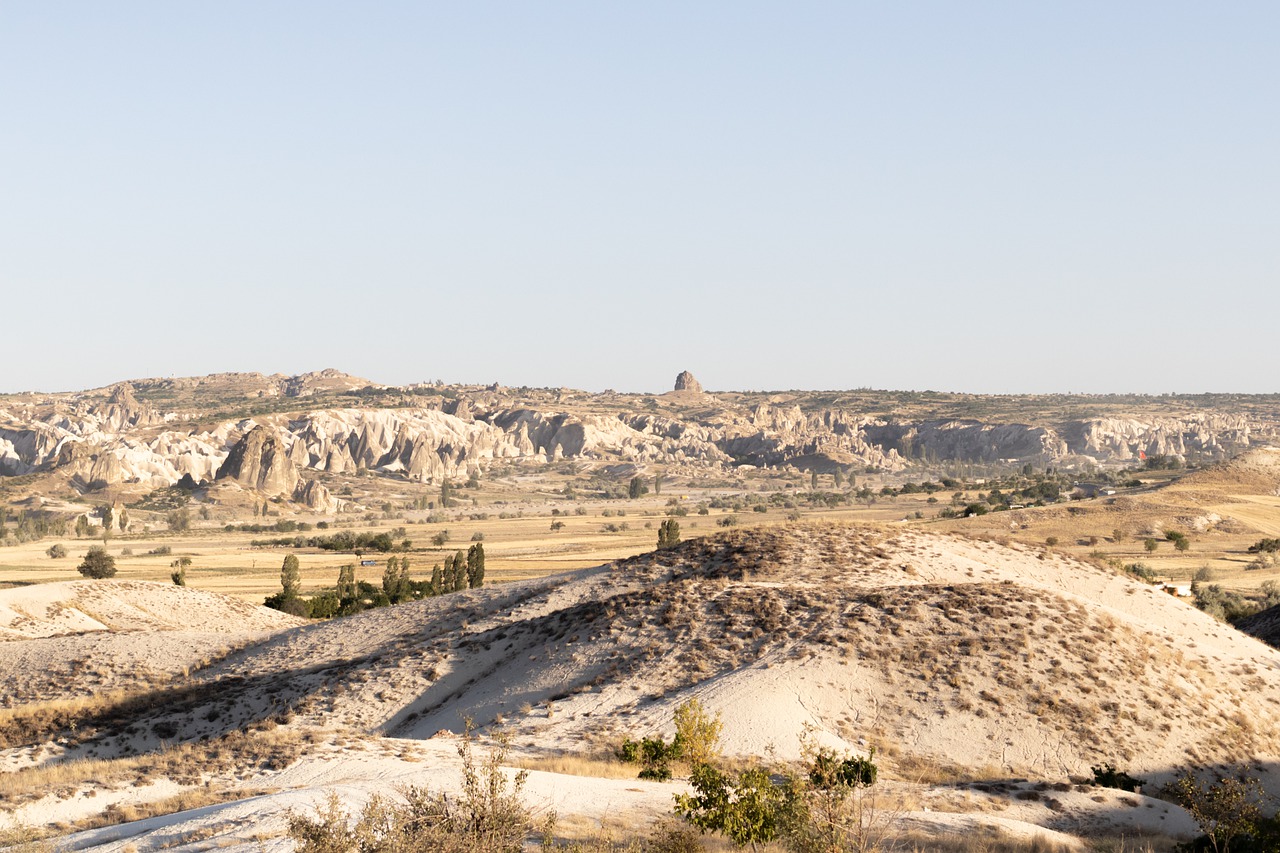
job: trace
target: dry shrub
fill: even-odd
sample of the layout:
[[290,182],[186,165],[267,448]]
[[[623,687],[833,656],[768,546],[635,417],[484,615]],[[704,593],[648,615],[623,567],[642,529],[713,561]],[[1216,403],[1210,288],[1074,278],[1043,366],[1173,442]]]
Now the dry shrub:
[[401,791],[402,803],[376,795],[370,799],[358,815],[349,815],[334,793],[312,818],[292,812],[288,814],[288,832],[299,853],[414,853],[425,851],[451,853],[518,853],[536,829],[548,837],[554,824],[552,818],[537,826],[533,811],[522,802],[522,791],[528,772],[520,771],[511,781],[501,769],[507,754],[507,742],[502,738],[482,761],[474,755],[471,725],[469,720],[458,749],[463,765],[463,792],[455,798],[414,786]]

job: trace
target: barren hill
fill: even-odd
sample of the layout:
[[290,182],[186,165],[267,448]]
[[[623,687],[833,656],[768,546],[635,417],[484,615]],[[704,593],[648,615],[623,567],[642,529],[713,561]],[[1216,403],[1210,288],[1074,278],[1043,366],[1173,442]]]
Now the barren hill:
[[[0,713],[0,765],[39,779],[78,758],[108,762],[94,772],[147,781],[132,793],[111,781],[65,784],[32,802],[30,786],[0,795],[0,820],[48,822],[187,789],[284,788],[281,794],[75,837],[78,850],[131,837],[139,849],[160,849],[182,832],[245,850],[283,826],[283,809],[316,802],[329,787],[351,803],[399,784],[439,783],[466,718],[484,735],[505,732],[526,760],[609,752],[624,738],[671,732],[674,708],[693,697],[724,719],[723,745],[731,756],[795,758],[804,732],[821,744],[863,752],[873,747],[890,780],[976,780],[963,788],[912,788],[930,805],[911,819],[928,826],[996,825],[1022,833],[1161,830],[1186,838],[1191,824],[1170,805],[1068,783],[1107,761],[1157,784],[1183,769],[1247,764],[1275,792],[1280,738],[1267,723],[1280,701],[1280,652],[1149,586],[1052,552],[947,534],[818,523],[729,532],[587,570],[448,595],[227,642],[185,672],[163,648],[181,635],[148,630],[8,641],[5,660],[20,660],[45,644],[93,637],[160,640],[131,647],[168,667],[170,681],[137,679],[97,662],[116,653],[113,646],[84,647],[81,665],[47,673],[65,695],[109,694],[84,708]],[[670,809],[671,786],[534,773],[531,791],[564,813],[646,822]],[[208,604],[191,625],[215,628],[218,602],[140,588],[123,591],[140,612],[106,601],[97,621],[122,627],[169,627]],[[227,625],[270,630],[252,609],[226,602]],[[122,702],[109,699],[112,687],[134,688]]]
[[[810,726],[821,740],[854,748],[876,745],[905,762],[994,767],[1010,774],[1061,777],[1109,760],[1160,779],[1177,768],[1280,757],[1280,739],[1265,723],[1280,700],[1280,653],[1152,587],[1054,554],[949,536],[825,525],[801,525],[720,535],[595,569],[405,605],[296,629],[234,654],[195,674],[196,683],[219,687],[200,703],[158,709],[143,723],[190,739],[221,734],[268,717],[420,739],[461,725],[464,716],[553,750],[668,729],[674,705],[694,696],[726,716],[726,744],[731,753],[795,755],[801,731]],[[119,748],[129,751],[132,735],[115,734]]]

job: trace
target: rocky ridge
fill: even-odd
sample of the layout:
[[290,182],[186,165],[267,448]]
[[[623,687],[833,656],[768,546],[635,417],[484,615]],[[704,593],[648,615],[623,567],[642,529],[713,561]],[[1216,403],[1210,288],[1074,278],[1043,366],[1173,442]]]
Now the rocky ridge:
[[[240,374],[122,383],[100,392],[0,399],[0,477],[59,472],[83,491],[128,484],[147,490],[172,485],[185,476],[198,483],[218,480],[267,494],[300,498],[310,506],[332,506],[332,499],[302,480],[369,469],[425,483],[465,476],[501,460],[540,465],[573,458],[584,463],[682,466],[690,470],[726,471],[740,466],[903,470],[916,463],[965,462],[1053,465],[1125,465],[1156,456],[1223,458],[1242,451],[1275,430],[1275,420],[1235,411],[1204,411],[1163,416],[1093,417],[1036,423],[1005,423],[969,418],[905,419],[841,407],[806,405],[804,394],[711,397],[688,371],[681,372],[670,400],[609,392],[593,395],[566,389],[516,392],[498,385],[460,389],[436,385],[384,390],[406,405],[352,405],[379,388],[334,370],[292,377]],[[276,400],[276,410],[248,417],[208,420],[207,412],[218,410],[209,400],[239,399]],[[166,400],[183,393],[187,402],[165,411],[144,399]]]

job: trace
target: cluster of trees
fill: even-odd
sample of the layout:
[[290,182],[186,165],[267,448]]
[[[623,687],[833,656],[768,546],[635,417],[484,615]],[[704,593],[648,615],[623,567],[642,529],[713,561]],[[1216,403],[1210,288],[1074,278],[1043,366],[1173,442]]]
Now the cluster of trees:
[[[13,513],[6,507],[0,506],[0,540],[5,540],[11,535],[20,543],[35,541],[48,536],[66,536],[68,528],[67,521],[44,512],[23,510]],[[14,526],[11,530],[8,525],[10,521],[14,522]]]
[[410,562],[408,556],[388,557],[379,586],[355,578],[355,564],[340,565],[336,586],[320,591],[308,599],[301,596],[301,580],[300,563],[296,555],[286,555],[281,570],[281,591],[264,599],[265,606],[298,616],[316,619],[348,615],[366,610],[483,586],[485,574],[485,558],[483,544],[475,543],[466,552],[460,551],[446,556],[443,566],[435,564],[430,581],[413,580],[410,576]]
[[1273,553],[1280,552],[1280,538],[1264,538],[1248,547],[1248,553]]
[[[269,532],[287,533],[300,532],[307,532],[313,529],[312,524],[291,519],[281,519],[271,524],[226,524],[224,530],[228,532],[262,533]],[[328,527],[328,522],[320,522],[321,527]]]
[[485,570],[485,558],[483,544],[477,543],[469,547],[465,554],[460,550],[453,555],[446,556],[443,568],[437,564],[433,569],[428,593],[433,596],[473,588],[478,588],[483,585]]
[[[343,531],[335,534],[307,537],[282,538],[269,540],[252,540],[250,545],[262,547],[316,548],[321,550],[358,552],[373,551],[384,553],[395,551],[408,551],[412,546],[412,542],[407,539],[396,540],[391,533],[385,532],[378,533],[368,532]],[[403,535],[403,528],[397,528],[395,533]]]

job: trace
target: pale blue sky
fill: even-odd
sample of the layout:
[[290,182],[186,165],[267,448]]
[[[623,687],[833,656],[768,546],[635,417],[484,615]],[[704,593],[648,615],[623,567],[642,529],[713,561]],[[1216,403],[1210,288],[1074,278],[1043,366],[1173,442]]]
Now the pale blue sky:
[[687,367],[711,389],[890,388],[977,391],[1276,391],[1280,274],[1280,3],[852,2],[77,3],[0,1],[0,391],[77,389],[133,377],[243,370],[296,373],[330,366],[392,384],[430,379],[662,391]]

